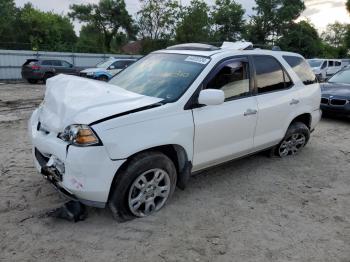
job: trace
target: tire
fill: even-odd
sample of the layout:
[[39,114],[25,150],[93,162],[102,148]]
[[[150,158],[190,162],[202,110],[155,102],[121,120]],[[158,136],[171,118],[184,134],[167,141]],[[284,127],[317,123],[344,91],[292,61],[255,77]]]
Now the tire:
[[130,160],[126,167],[117,173],[117,178],[114,184],[111,188],[111,193],[108,203],[115,219],[122,222],[138,217],[144,217],[152,214],[160,210],[168,201],[174,192],[176,186],[177,176],[176,169],[173,162],[167,156],[159,152],[153,151],[138,154]]
[[102,75],[98,77],[97,76],[97,80],[106,82],[110,79],[106,76],[104,75]]
[[27,79],[28,83],[33,84],[37,84],[38,82],[38,80],[34,79]]
[[48,72],[44,74],[43,81],[45,85],[47,80],[48,79],[54,76],[54,73]]
[[305,147],[309,140],[310,136],[310,131],[309,129],[304,123],[300,122],[295,122],[290,125],[283,140],[275,147],[272,149],[274,154],[275,155],[282,158],[286,157],[290,155],[294,155],[298,153],[304,147]]

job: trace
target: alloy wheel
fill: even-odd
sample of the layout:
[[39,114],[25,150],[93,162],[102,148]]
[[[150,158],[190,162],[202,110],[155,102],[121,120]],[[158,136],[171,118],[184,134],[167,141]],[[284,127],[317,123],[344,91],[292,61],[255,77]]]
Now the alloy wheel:
[[280,146],[278,151],[280,156],[283,157],[290,155],[294,155],[295,154],[304,146],[306,142],[306,138],[304,134],[300,133],[296,133],[292,135],[284,140],[283,141]]
[[128,201],[128,205],[130,210],[135,216],[142,217],[147,216],[161,209],[164,205],[170,193],[171,185],[169,174],[165,171],[161,169],[157,168],[157,169],[148,170],[137,177],[131,186],[129,192]]

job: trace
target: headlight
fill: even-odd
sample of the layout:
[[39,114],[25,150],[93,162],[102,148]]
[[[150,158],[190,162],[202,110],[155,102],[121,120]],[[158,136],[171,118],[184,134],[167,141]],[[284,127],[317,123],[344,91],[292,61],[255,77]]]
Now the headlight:
[[71,144],[78,146],[88,146],[101,144],[100,140],[99,139],[95,134],[94,132],[89,126],[85,125],[74,124],[65,128],[64,132],[59,134],[59,138],[70,143]]

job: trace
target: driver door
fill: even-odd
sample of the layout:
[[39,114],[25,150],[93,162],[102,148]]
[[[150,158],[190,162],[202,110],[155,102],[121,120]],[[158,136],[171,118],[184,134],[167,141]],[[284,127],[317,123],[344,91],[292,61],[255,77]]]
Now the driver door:
[[257,115],[258,111],[256,99],[252,96],[253,84],[250,77],[251,73],[249,63],[247,58],[237,58],[224,61],[220,64],[203,84],[203,89],[220,89],[224,91],[225,95],[225,103],[215,106],[203,106],[193,109],[193,115],[195,127],[193,170],[195,171],[239,157],[251,153],[254,147],[254,134],[257,121]]

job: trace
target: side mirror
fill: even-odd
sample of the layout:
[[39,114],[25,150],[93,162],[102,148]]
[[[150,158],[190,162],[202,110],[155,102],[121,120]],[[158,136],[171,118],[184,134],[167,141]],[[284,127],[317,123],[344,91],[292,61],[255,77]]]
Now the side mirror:
[[205,89],[207,90],[202,90],[199,95],[198,102],[199,104],[208,105],[219,105],[224,103],[225,99],[225,95],[223,91],[222,90],[212,89]]

